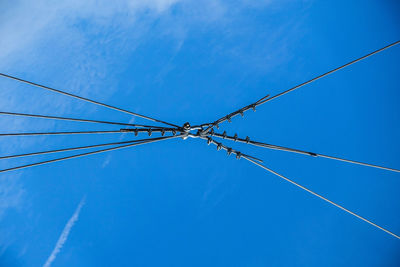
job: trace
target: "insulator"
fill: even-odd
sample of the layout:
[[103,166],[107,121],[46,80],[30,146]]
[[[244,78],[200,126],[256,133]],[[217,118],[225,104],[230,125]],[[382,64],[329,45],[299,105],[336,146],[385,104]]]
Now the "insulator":
[[247,135],[246,140],[245,138],[247,145],[249,143],[250,139]]
[[213,127],[210,131],[210,135],[213,136],[214,135],[214,131]]
[[161,135],[164,136],[165,134],[165,129],[162,129],[161,131]]
[[221,143],[217,143],[217,150],[220,150],[222,148],[222,144]]
[[244,114],[243,110],[240,110],[239,112],[242,117],[244,116]]
[[218,130],[219,128],[219,124],[215,124],[215,126]]
[[176,130],[174,129],[172,129],[172,133],[175,137],[176,133]]
[[232,151],[232,148],[227,148],[227,152],[228,156],[231,155]]
[[207,139],[207,144],[210,145],[212,141],[212,139],[210,138]]
[[230,124],[231,121],[231,116],[226,116],[226,118]]
[[223,139],[225,139],[227,135],[226,131],[224,131],[222,135]]
[[234,137],[234,141],[237,141],[238,137],[237,133],[235,133]]
[[254,111],[256,111],[256,105],[254,104],[251,106]]
[[148,129],[148,135],[151,136],[152,134],[152,130],[150,129]]
[[137,136],[138,134],[138,129],[134,129],[134,135]]

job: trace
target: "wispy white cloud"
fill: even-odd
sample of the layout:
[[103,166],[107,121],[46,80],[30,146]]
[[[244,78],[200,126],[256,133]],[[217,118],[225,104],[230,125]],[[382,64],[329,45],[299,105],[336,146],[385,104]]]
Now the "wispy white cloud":
[[81,209],[85,203],[85,198],[84,196],[78,205],[74,213],[65,226],[53,250],[47,260],[43,266],[46,267],[50,267],[53,262],[63,246],[67,240],[67,239],[72,228],[77,221],[78,220]]
[[101,168],[105,168],[110,163],[112,158],[110,154],[108,154],[103,161],[102,166],[101,164]]
[[0,181],[0,219],[1,219],[5,211],[10,208],[16,208],[20,205],[24,191],[23,187],[20,184],[20,174],[12,175],[2,174]]

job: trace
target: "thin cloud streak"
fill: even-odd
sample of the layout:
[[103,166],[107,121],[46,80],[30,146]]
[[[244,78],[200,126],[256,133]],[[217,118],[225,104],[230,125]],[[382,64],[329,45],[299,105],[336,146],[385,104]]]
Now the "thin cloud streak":
[[45,267],[49,267],[55,259],[58,254],[66,241],[72,228],[78,219],[82,207],[85,203],[85,197],[83,197],[79,204],[74,213],[67,223],[62,232],[52,252],[43,266]]

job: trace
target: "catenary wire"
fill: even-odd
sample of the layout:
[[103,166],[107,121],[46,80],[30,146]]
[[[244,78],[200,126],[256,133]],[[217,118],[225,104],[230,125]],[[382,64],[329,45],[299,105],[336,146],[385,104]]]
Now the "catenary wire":
[[317,80],[335,72],[353,64],[369,57],[373,55],[383,51],[400,43],[400,40],[374,51],[370,53],[352,61],[334,69],[305,82],[302,83],[296,86],[278,94],[262,101],[258,104],[260,105],[265,103],[297,89],[303,86],[313,82]]
[[142,142],[132,143],[115,147],[98,150],[84,153],[65,157],[50,160],[38,162],[30,164],[14,167],[1,170],[0,169],[0,173],[2,173],[20,169],[32,167],[45,164],[61,161],[69,159],[81,157],[96,154],[114,150],[131,147],[139,145],[146,144],[159,141],[175,138],[180,137],[180,135],[175,135],[177,136],[172,136],[162,137],[147,139],[148,140]]
[[229,136],[222,134],[217,133],[213,133],[212,136],[213,136],[233,141],[249,144],[260,147],[277,150],[291,152],[314,157],[320,157],[335,160],[354,164],[371,167],[385,170],[400,173],[400,170],[398,169],[391,168],[363,162],[346,159],[327,155],[311,152],[281,146],[264,143],[247,139]]
[[60,149],[50,150],[35,152],[20,154],[1,156],[0,155],[0,160],[2,159],[6,159],[22,157],[48,154],[62,152],[78,150],[85,149],[100,147],[104,146],[117,145],[128,144],[130,143],[141,142],[149,139],[141,139],[137,140],[133,140],[117,142],[107,143],[92,145],[83,146],[66,148]]
[[53,116],[34,114],[21,113],[9,112],[1,112],[0,110],[0,115],[4,115],[19,116],[27,117],[42,118],[47,119],[64,120],[69,121],[84,122],[97,123],[115,125],[119,125],[137,127],[148,127],[157,128],[161,128],[163,127],[146,125],[139,124],[123,123],[106,121],[94,120],[87,119],[73,118],[65,117]]
[[139,133],[144,132],[148,132],[152,133],[155,132],[170,131],[175,130],[177,129],[169,128],[157,128],[153,129],[149,128],[141,128],[137,129],[127,129],[113,130],[91,131],[82,131],[60,132],[36,132],[14,133],[0,133],[0,137],[9,136],[28,136],[49,135],[66,135],[85,134],[103,134],[118,133],[137,132]]
[[212,123],[204,130],[203,129],[203,134],[207,133],[210,129],[222,122],[228,120],[232,117],[240,113],[243,114],[243,112],[251,108],[254,108],[267,102],[297,89],[303,86],[313,82],[321,78],[333,73],[337,71],[353,64],[385,50],[400,43],[400,40],[390,44],[380,49],[374,51],[366,55],[352,61],[332,70],[327,72],[312,79],[302,83],[296,86],[269,98],[266,96],[262,98],[256,102],[249,105],[232,113],[227,115]]
[[42,85],[32,82],[16,77],[7,74],[1,73],[0,72],[0,76],[18,81],[24,83],[37,87],[41,88],[58,93],[78,99],[95,104],[101,106],[116,110],[122,112],[139,117],[153,121],[165,124],[176,127],[178,127],[177,125],[153,118],[143,115],[136,113],[123,109],[103,103],[86,98],[73,94],[46,86]]
[[296,186],[329,203],[346,212],[352,215],[385,232],[389,234],[398,239],[400,239],[400,236],[399,236],[388,230],[355,213],[332,201],[322,196],[303,186],[280,174],[257,162],[245,156],[242,157],[254,164],[272,173]]

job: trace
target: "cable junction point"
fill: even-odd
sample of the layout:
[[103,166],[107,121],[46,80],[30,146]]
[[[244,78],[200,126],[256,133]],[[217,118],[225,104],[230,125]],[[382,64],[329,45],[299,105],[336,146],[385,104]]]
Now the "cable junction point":
[[[61,135],[119,134],[123,136],[137,136],[143,133],[149,136],[158,135],[161,136],[151,138],[95,144],[90,144],[83,146],[62,148],[40,151],[0,156],[0,160],[21,157],[29,157],[38,155],[62,153],[68,151],[91,149],[101,147],[108,147],[101,149],[29,164],[17,166],[1,170],[2,173],[37,166],[100,153],[173,139],[181,138],[185,140],[190,137],[205,140],[207,144],[215,146],[217,150],[224,150],[227,156],[234,155],[236,159],[244,159],[256,165],[307,192],[346,212],[376,228],[381,230],[400,240],[400,236],[347,209],[340,205],[305,187],[263,165],[261,159],[241,152],[223,143],[222,141],[237,143],[239,142],[251,146],[299,154],[316,158],[323,158],[399,173],[399,169],[391,168],[369,163],[347,159],[341,157],[312,152],[305,150],[276,145],[253,140],[249,137],[241,138],[237,133],[230,135],[225,131],[217,133],[214,128],[218,129],[225,122],[232,122],[235,117],[239,115],[243,117],[249,109],[255,111],[260,105],[277,98],[326,76],[396,45],[400,43],[397,41],[320,75],[273,96],[266,95],[257,101],[221,117],[215,121],[194,126],[187,122],[180,127],[175,124],[113,106],[90,99],[19,78],[0,72],[0,76],[70,97],[134,116],[167,126],[150,125],[111,121],[45,115],[39,114],[17,113],[3,110],[0,115],[69,121],[74,122],[99,124],[111,126],[118,128],[105,130],[46,132],[0,133],[0,137],[50,135],[48,136]],[[221,142],[216,141],[217,138],[222,139]],[[121,125],[126,128],[119,128]]]

